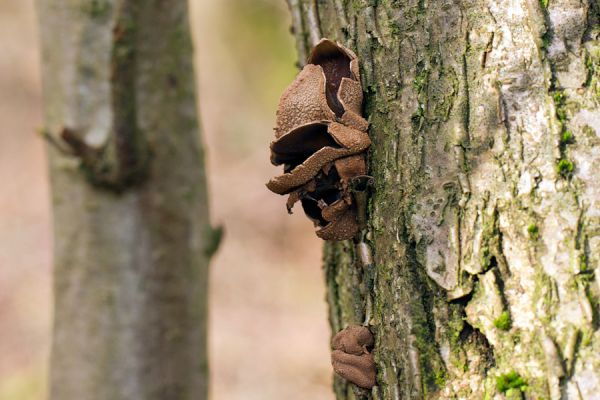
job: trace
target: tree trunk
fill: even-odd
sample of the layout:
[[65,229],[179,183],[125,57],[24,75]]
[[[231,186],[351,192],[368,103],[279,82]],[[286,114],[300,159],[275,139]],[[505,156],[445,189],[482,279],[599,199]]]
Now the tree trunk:
[[54,216],[54,333],[51,352],[50,398],[56,400],[206,399],[208,378],[206,342],[207,280],[208,261],[219,236],[209,225],[206,182],[196,112],[195,85],[186,1],[132,0],[38,0],[42,47],[46,119],[44,133],[48,140]]
[[598,330],[600,285],[600,186],[597,182],[600,169],[600,4],[595,0],[332,0],[328,1],[288,0],[301,61],[319,36],[332,38],[358,52],[372,143],[368,163],[376,184],[369,202],[369,225],[366,237],[373,253],[374,265],[361,267],[352,241],[325,244],[325,267],[331,327],[334,333],[351,324],[368,324],[376,338],[377,387],[366,393],[336,377],[335,390],[338,399],[364,398],[385,399],[455,398],[600,399],[600,334]]

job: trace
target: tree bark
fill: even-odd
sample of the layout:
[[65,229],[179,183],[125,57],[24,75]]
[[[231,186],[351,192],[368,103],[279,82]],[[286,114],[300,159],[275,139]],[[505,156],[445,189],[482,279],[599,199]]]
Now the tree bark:
[[354,242],[326,243],[324,257],[330,320],[333,334],[350,324],[368,324],[376,338],[377,386],[366,393],[336,377],[334,386],[337,398],[410,399],[433,398],[480,399],[505,398],[600,399],[600,333],[598,329],[600,286],[600,189],[597,183],[600,164],[600,4],[595,0],[288,0],[301,61],[319,36],[331,38],[358,52],[372,143],[369,156],[370,172],[376,182],[369,204],[369,225],[365,237],[373,253],[374,265],[361,267]]
[[51,353],[50,398],[56,400],[207,399],[208,373],[206,343],[207,283],[207,263],[218,242],[218,233],[210,228],[202,149],[200,145],[187,1],[133,0],[38,0],[43,62],[46,126],[54,211],[54,329]]

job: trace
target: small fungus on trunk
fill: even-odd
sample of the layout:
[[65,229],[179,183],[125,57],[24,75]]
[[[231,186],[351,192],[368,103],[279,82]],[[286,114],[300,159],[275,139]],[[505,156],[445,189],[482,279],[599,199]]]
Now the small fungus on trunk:
[[332,341],[333,352],[332,353],[332,365],[334,370],[338,375],[362,388],[371,389],[376,383],[376,370],[373,356],[369,350],[374,344],[374,339],[369,329],[363,326],[350,326],[335,335]]

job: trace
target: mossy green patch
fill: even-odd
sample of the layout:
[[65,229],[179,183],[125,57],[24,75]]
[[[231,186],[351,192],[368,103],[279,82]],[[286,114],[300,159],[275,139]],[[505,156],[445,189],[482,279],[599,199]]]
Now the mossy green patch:
[[592,57],[589,52],[586,52],[585,57],[586,76],[586,80],[584,86],[586,87],[590,87],[591,85],[593,76],[595,71],[594,64]]
[[525,381],[518,373],[514,371],[509,372],[501,375],[496,378],[496,387],[499,392],[504,393],[512,389],[517,389],[523,391],[526,389],[527,385]]
[[418,72],[413,81],[413,85],[418,92],[420,92],[424,87],[428,80],[429,76],[429,72],[427,69],[423,68]]
[[567,129],[561,136],[561,144],[565,145],[570,144],[572,144],[574,140],[574,136],[572,132],[568,130]]
[[529,236],[532,240],[537,240],[539,237],[539,228],[538,226],[534,224],[530,224],[527,229]]
[[356,11],[361,11],[364,7],[364,5],[362,1],[358,0],[352,0],[351,3],[351,7]]
[[587,258],[585,254],[580,254],[579,259],[579,266],[580,272],[589,272],[589,266],[587,262]]
[[511,326],[511,319],[509,313],[505,310],[498,318],[494,320],[494,326],[499,329],[505,331],[509,330]]
[[561,136],[561,145],[567,144],[563,139],[563,135],[567,134],[567,141],[572,139],[572,133],[565,130],[565,125],[568,119],[565,104],[566,106],[566,96],[563,91],[557,90],[552,95],[553,101],[555,105],[555,113],[559,124]]
[[553,35],[551,31],[547,31],[542,35],[541,40],[541,50],[546,51],[547,51],[550,46],[551,43],[553,38]]
[[567,177],[571,175],[574,169],[574,163],[567,159],[562,159],[558,162],[557,167],[557,169],[558,173],[564,177]]
[[553,97],[554,103],[558,106],[562,106],[565,104],[566,96],[563,91],[559,90],[558,90],[553,93]]

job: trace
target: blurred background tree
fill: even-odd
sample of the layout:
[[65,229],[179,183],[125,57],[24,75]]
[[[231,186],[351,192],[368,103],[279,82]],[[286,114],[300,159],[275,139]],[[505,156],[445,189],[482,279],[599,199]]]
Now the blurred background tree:
[[218,245],[220,234],[210,226],[203,154],[199,142],[191,39],[189,30],[187,2],[122,1],[58,2],[41,0],[39,6],[45,109],[44,135],[48,140],[54,224],[54,321],[50,374],[50,399],[205,399],[208,395],[208,362],[206,343],[208,261]]
[[[331,399],[331,369],[327,352],[329,331],[327,324],[322,274],[319,266],[321,241],[315,237],[310,223],[299,213],[288,217],[281,198],[272,195],[263,185],[277,170],[267,162],[276,105],[280,94],[297,72],[293,37],[289,34],[290,18],[285,2],[278,0],[191,0],[190,15],[198,77],[199,105],[202,117],[202,138],[208,151],[205,157],[212,220],[226,228],[225,241],[211,261],[209,300],[210,308],[208,325],[211,399]],[[40,400],[46,398],[47,363],[51,324],[50,277],[52,262],[49,197],[44,139],[34,133],[43,127],[37,25],[32,1],[7,0],[0,2],[0,105],[0,176],[3,182],[0,191],[0,325],[0,400]],[[249,349],[257,350],[249,357]]]
[[598,328],[600,289],[600,194],[597,183],[600,166],[600,8],[597,0],[508,1],[448,0],[342,1],[289,0],[300,61],[321,36],[335,39],[358,53],[366,97],[365,110],[371,124],[370,174],[375,178],[374,193],[370,201],[367,240],[374,251],[374,265],[362,267],[352,242],[327,243],[325,253],[330,323],[334,333],[351,324],[367,324],[377,338],[374,352],[378,370],[378,387],[365,392],[336,377],[335,390],[338,399],[507,398],[594,399],[600,392],[600,332]]

